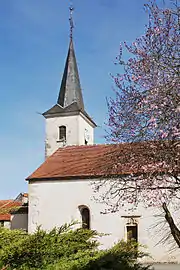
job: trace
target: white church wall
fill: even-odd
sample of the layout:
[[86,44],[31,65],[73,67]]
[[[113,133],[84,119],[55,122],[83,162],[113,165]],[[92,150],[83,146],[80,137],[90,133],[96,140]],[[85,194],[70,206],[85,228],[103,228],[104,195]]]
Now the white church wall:
[[83,145],[85,144],[85,140],[87,140],[87,144],[89,145],[90,143],[90,145],[94,143],[94,129],[87,119],[84,117],[80,115],[79,120],[79,145]]
[[[46,155],[47,157],[54,153],[59,147],[63,147],[65,145],[84,145],[85,143],[85,139],[84,135],[85,133],[85,129],[87,129],[90,135],[89,137],[90,137],[89,143],[92,144],[93,142],[93,127],[80,115],[73,115],[71,116],[66,116],[47,118],[46,121]],[[66,142],[59,141],[59,127],[62,126],[66,126]]]
[[93,200],[93,195],[92,188],[88,180],[77,180],[57,181],[51,180],[53,181],[41,181],[31,182],[29,185],[29,218],[28,231],[31,233],[35,231],[38,225],[42,225],[42,229],[49,230],[56,226],[57,227],[67,222],[71,222],[73,220],[81,221],[81,215],[78,207],[85,204],[90,210],[90,223],[91,229],[96,230],[101,233],[106,233],[110,235],[104,236],[100,239],[101,244],[101,248],[109,248],[116,242],[121,239],[126,240],[127,235],[126,230],[127,223],[132,221],[128,218],[131,216],[136,216],[133,222],[137,222],[138,230],[138,241],[142,244],[148,246],[146,251],[149,252],[152,257],[145,261],[166,262],[175,262],[180,259],[175,252],[173,253],[169,253],[168,246],[161,244],[156,246],[162,236],[153,226],[157,223],[157,218],[153,217],[158,212],[153,209],[144,209],[143,207],[139,207],[136,211],[133,212],[121,210],[120,212],[108,214],[101,214],[105,207],[105,205],[98,203]]
[[145,252],[147,251],[152,257],[147,258],[144,260],[148,262],[167,263],[175,263],[179,262],[180,264],[180,256],[179,251],[173,239],[171,239],[173,244],[173,248],[172,250],[172,246],[169,241],[164,241],[164,240],[170,233],[169,227],[165,221],[164,215],[162,214],[162,210],[151,208],[149,209],[141,207],[141,212],[142,216],[139,223],[139,243],[146,247]]
[[65,116],[49,118],[46,119],[46,152],[47,156],[49,156],[57,150],[58,148],[63,146],[63,143],[59,141],[59,127],[64,125],[66,128],[67,135],[66,136],[66,145],[78,145],[79,143],[78,124],[79,116],[77,115],[73,115],[75,116]]

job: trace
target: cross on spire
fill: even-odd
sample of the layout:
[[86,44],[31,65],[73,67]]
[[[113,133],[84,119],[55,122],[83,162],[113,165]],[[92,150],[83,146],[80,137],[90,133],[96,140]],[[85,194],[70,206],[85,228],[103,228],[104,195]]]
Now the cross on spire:
[[69,20],[70,24],[70,39],[74,38],[73,37],[73,30],[74,26],[73,19],[73,14],[74,8],[72,4],[71,4],[69,8],[70,14]]

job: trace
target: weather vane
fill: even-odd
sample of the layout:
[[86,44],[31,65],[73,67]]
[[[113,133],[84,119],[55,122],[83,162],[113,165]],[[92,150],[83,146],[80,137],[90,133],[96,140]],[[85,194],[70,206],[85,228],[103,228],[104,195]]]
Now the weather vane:
[[73,19],[73,14],[74,8],[72,4],[72,2],[69,8],[70,12],[69,22],[70,20],[70,36],[71,40],[73,36],[73,30],[74,26]]

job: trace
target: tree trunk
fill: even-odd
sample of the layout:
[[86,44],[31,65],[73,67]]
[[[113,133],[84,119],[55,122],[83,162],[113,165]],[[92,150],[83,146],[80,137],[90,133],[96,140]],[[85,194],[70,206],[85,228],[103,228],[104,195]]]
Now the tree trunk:
[[169,227],[170,227],[171,233],[173,237],[179,248],[180,248],[180,231],[175,224],[170,212],[169,211],[167,207],[166,203],[162,203],[164,204],[162,206],[165,213],[165,218],[168,223]]

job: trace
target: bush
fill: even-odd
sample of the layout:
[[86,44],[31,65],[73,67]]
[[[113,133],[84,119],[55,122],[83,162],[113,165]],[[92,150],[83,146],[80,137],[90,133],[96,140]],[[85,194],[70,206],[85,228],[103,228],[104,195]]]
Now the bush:
[[0,269],[4,266],[9,266],[8,270],[16,269],[21,270],[35,269],[54,270],[94,270],[99,269],[106,270],[110,269],[117,270],[115,269],[128,270],[138,270],[147,269],[138,263],[137,264],[137,259],[145,255],[139,252],[138,253],[137,245],[133,243],[126,243],[122,241],[109,250],[101,251],[97,251],[98,243],[97,238],[99,235],[96,231],[80,229],[72,230],[70,225],[65,224],[63,227],[53,229],[49,233],[39,228],[37,229],[36,233],[28,235],[22,231],[15,230],[13,231],[6,229],[0,229]]
[[44,267],[48,264],[56,262],[62,257],[67,257],[80,251],[87,250],[94,250],[98,245],[97,240],[90,240],[98,235],[97,232],[90,230],[81,230],[83,229],[71,230],[72,224],[68,225],[66,224],[58,229],[56,228],[48,232],[45,231],[38,228],[35,234],[27,234],[22,231],[13,231],[6,229],[0,229],[0,261],[5,265],[10,265],[11,267],[21,269],[20,267],[35,268],[40,268]]
[[141,258],[146,255],[138,251],[138,247],[136,243],[128,243],[121,241],[112,248],[108,250],[102,251],[88,252],[90,251],[84,252],[79,252],[75,255],[70,256],[68,261],[67,258],[63,258],[55,265],[49,266],[48,270],[142,270],[149,269],[149,267],[143,265],[137,262],[137,257]]

